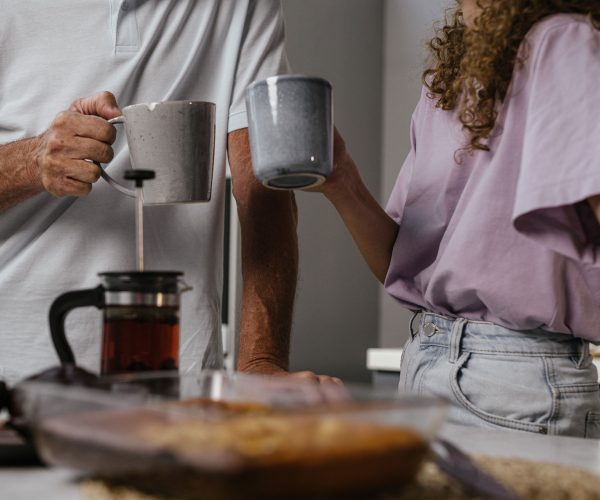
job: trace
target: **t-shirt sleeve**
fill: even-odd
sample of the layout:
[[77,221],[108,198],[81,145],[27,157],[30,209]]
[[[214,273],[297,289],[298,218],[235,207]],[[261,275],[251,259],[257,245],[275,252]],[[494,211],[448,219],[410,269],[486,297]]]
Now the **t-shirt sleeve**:
[[229,117],[228,132],[247,127],[247,119],[245,103],[245,91],[248,85],[254,81],[276,75],[289,73],[289,65],[285,48],[285,35],[283,15],[280,0],[250,0],[235,79]]
[[513,213],[513,224],[517,231],[556,252],[587,264],[600,265],[600,228],[585,200],[600,193],[600,32],[584,19],[550,27],[531,46],[530,77],[527,91],[529,95],[522,157]]
[[410,134],[411,148],[400,171],[393,188],[386,206],[386,212],[396,223],[400,224],[406,203],[408,195],[409,186],[413,171],[413,166],[415,161],[416,149],[415,116],[416,110],[411,120]]

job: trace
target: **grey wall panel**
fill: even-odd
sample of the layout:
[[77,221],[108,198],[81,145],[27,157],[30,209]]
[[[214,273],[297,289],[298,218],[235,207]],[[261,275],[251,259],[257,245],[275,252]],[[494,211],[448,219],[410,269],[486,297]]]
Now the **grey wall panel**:
[[[424,44],[431,34],[434,21],[440,18],[452,0],[283,0],[287,28],[289,57],[295,72],[319,75],[329,79],[334,85],[336,122],[343,134],[369,188],[385,203],[409,148],[409,132],[410,118],[420,92],[420,78],[426,54]],[[299,193],[301,270],[293,338],[291,363],[293,369],[307,369],[337,375],[349,380],[366,381],[365,350],[369,347],[400,347],[407,337],[409,313],[388,297],[369,272],[333,208],[320,195]]]
[[[299,290],[296,308],[291,361],[292,369],[308,369],[341,377],[346,380],[369,381],[365,366],[366,349],[378,345],[378,284],[367,269],[335,211],[319,194],[299,193],[297,197],[300,211],[300,242],[301,264]],[[381,164],[383,0],[283,0],[288,38],[288,54],[295,72],[322,76],[330,80],[334,87],[335,120],[373,193],[381,192]]]

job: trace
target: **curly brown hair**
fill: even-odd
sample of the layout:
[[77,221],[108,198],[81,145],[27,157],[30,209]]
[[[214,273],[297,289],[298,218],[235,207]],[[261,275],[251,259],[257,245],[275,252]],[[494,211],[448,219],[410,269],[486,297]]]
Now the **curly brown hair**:
[[428,97],[436,100],[436,106],[444,110],[457,110],[459,119],[469,136],[469,144],[464,148],[468,151],[489,150],[487,143],[496,122],[499,106],[505,98],[515,65],[523,62],[519,57],[519,49],[527,33],[536,22],[549,15],[560,13],[578,13],[588,15],[595,27],[600,29],[600,0],[476,0],[480,10],[472,28],[466,29],[460,5],[450,9],[447,14],[444,26],[436,30],[435,36],[428,44],[431,56],[431,65],[423,74],[423,83],[429,91]]

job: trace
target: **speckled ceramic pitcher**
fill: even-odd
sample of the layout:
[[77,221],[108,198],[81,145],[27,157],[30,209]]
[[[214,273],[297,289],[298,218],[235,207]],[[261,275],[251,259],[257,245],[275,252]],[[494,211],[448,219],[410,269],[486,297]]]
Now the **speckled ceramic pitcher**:
[[[156,180],[143,186],[143,197],[145,205],[156,205],[182,203],[205,202],[210,201],[214,155],[215,129],[215,104],[208,102],[184,101],[168,101],[164,102],[131,105],[124,108],[121,116],[108,121],[113,124],[124,124],[133,169],[154,170]],[[135,197],[135,192],[114,180],[103,168],[101,174],[103,178],[119,191],[127,195]]]

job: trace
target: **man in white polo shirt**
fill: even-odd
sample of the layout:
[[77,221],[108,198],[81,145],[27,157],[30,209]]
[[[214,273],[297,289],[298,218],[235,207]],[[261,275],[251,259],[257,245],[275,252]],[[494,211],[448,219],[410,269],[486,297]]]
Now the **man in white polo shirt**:
[[[0,271],[0,377],[11,382],[57,363],[47,324],[48,307],[56,296],[66,291],[97,285],[97,272],[134,269],[134,202],[98,179],[98,168],[83,159],[107,162],[113,155],[110,147],[116,132],[105,120],[120,113],[111,95],[98,90],[110,90],[121,107],[134,103],[185,99],[215,102],[217,111],[216,146],[211,203],[146,208],[146,259],[152,269],[181,269],[194,291],[183,295],[180,370],[185,373],[204,367],[221,367],[220,312],[225,168],[228,155],[242,231],[243,298],[239,363],[240,370],[268,373],[286,372],[297,265],[296,210],[293,194],[263,189],[252,175],[243,95],[251,81],[287,71],[281,8],[278,0],[56,0],[49,2],[0,0]],[[98,370],[101,314],[90,308],[72,311],[65,327],[80,365]],[[120,133],[108,171],[119,179],[130,162]]]

